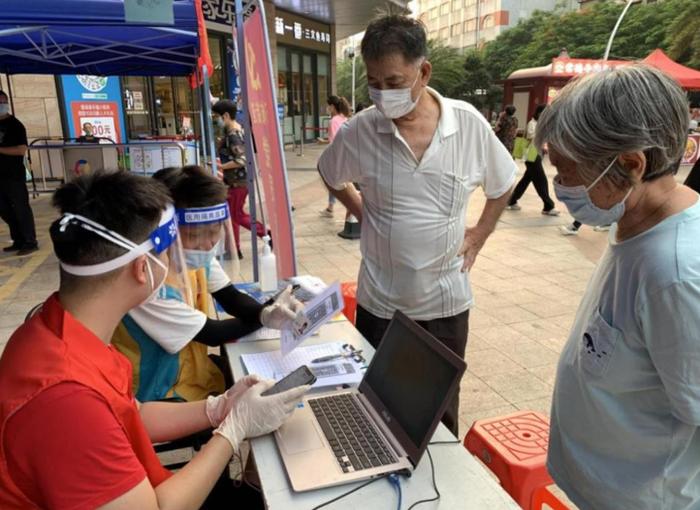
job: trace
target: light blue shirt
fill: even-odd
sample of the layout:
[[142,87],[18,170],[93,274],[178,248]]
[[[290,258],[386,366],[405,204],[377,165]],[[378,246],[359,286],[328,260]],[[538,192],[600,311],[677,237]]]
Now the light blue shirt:
[[570,335],[559,362],[553,400],[548,468],[555,481],[581,510],[625,510],[700,509],[700,300],[700,202],[637,236],[619,243],[615,243],[615,227],[610,232],[611,241],[588,285]]

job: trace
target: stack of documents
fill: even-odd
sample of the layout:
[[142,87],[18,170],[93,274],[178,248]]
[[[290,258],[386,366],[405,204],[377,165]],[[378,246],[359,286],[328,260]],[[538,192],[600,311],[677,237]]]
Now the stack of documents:
[[[264,378],[279,380],[302,365],[307,365],[317,377],[314,387],[321,387],[336,386],[344,384],[356,385],[361,381],[363,365],[347,356],[348,351],[344,349],[342,341],[299,347],[283,357],[281,351],[274,351],[250,354],[243,354],[241,358],[249,374],[256,374]],[[337,359],[321,363],[312,363],[316,358],[338,355]]]

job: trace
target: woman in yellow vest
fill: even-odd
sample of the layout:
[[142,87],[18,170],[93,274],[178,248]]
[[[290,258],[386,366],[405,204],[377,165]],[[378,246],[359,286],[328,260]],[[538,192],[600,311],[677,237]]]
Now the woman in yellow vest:
[[[176,397],[189,401],[220,393],[227,387],[223,370],[209,357],[209,347],[219,346],[228,341],[233,341],[263,326],[275,329],[290,327],[303,328],[306,321],[302,304],[294,298],[289,287],[271,304],[263,305],[234,287],[230,279],[238,276],[238,259],[236,255],[226,197],[226,186],[197,166],[159,170],[154,176],[168,187],[175,203],[179,233],[184,253],[183,269],[188,277],[190,288],[184,291],[182,285],[170,285],[170,281],[177,281],[177,264],[172,264],[166,283],[157,298],[132,310],[124,317],[113,338],[113,343],[133,364],[133,390],[140,402]],[[233,318],[217,320],[212,298]]]

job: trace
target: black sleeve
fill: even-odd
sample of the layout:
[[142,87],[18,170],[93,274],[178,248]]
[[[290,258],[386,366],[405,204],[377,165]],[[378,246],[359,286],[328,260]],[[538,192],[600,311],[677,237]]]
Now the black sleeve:
[[256,330],[260,327],[260,322],[245,322],[237,318],[220,320],[207,319],[204,326],[195,336],[193,340],[206,345],[214,347],[230,341],[234,341]]
[[264,306],[248,295],[238,290],[231,284],[216,292],[212,293],[212,295],[225,311],[229,314],[248,323],[254,323],[259,327],[261,326],[259,319],[260,313]]

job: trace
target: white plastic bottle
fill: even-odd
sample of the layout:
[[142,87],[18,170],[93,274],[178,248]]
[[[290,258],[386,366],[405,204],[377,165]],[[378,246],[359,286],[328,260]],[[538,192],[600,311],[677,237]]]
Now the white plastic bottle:
[[262,292],[269,292],[277,290],[276,258],[270,247],[270,236],[265,236],[262,238],[264,243],[260,265],[260,284]]

